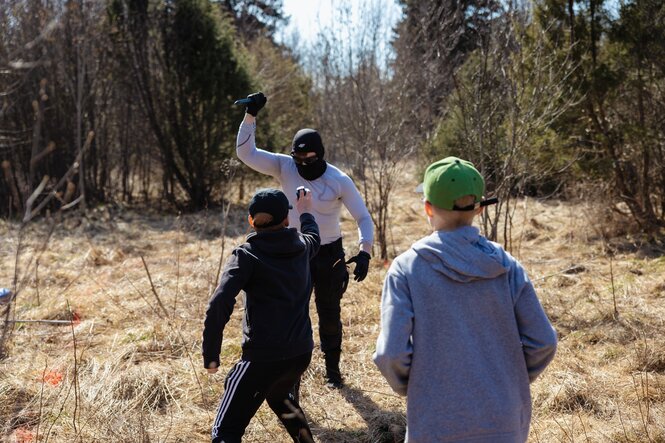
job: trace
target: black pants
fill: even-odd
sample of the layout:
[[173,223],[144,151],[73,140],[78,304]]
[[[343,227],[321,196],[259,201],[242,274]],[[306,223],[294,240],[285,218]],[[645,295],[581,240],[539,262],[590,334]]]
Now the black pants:
[[314,289],[315,301],[319,322],[319,334],[322,352],[341,350],[342,336],[341,309],[340,302],[343,294],[347,288],[349,277],[346,267],[342,240],[341,238],[332,243],[321,246],[319,252],[312,260],[310,264]]
[[230,370],[225,380],[224,391],[212,429],[212,442],[240,443],[248,424],[265,399],[268,404],[284,425],[294,442],[313,442],[312,435],[304,414],[298,403],[289,392],[308,366],[311,359],[311,352],[291,359],[268,362],[253,362],[241,360]]

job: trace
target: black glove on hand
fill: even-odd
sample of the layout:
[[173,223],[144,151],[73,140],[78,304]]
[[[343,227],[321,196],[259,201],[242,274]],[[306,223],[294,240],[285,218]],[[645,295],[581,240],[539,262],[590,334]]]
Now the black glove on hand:
[[265,105],[267,101],[267,97],[261,92],[250,94],[247,98],[252,100],[246,107],[246,112],[252,116],[256,117],[258,113]]
[[354,276],[354,280],[358,282],[364,280],[368,272],[369,264],[371,257],[368,253],[364,251],[360,251],[357,255],[349,259],[345,264],[356,263],[355,268],[353,272]]

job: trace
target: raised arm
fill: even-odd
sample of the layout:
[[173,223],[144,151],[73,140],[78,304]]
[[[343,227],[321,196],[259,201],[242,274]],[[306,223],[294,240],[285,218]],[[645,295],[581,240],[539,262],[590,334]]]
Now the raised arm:
[[308,213],[304,213],[300,215],[301,233],[308,246],[309,256],[311,260],[318,252],[320,247],[320,238],[318,226],[312,214]]
[[310,259],[314,257],[318,253],[320,246],[320,236],[318,226],[313,215],[311,213],[311,208],[312,194],[310,190],[303,187],[297,188],[296,210],[300,213],[301,233],[307,245]]
[[204,324],[202,348],[204,367],[213,373],[215,368],[219,367],[221,347],[223,336],[223,330],[231,315],[235,304],[236,297],[248,281],[251,270],[251,262],[244,257],[243,253],[236,249],[227,261],[219,284],[210,300],[206,314]]
[[236,148],[236,152],[239,159],[248,166],[258,172],[276,177],[280,175],[280,163],[278,154],[272,153],[261,149],[257,149],[255,141],[256,117],[246,113],[243,122],[241,123],[237,137]]

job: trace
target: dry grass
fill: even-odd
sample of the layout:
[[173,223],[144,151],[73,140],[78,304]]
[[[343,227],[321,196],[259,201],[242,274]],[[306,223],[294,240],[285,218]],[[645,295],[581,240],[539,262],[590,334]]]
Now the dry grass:
[[[17,319],[70,319],[69,306],[81,318],[74,327],[39,324],[16,324],[7,357],[0,365],[0,437],[8,441],[47,441],[179,442],[206,441],[225,373],[240,355],[240,309],[236,309],[225,334],[222,368],[218,376],[207,376],[202,369],[199,351],[203,312],[215,282],[221,247],[221,213],[209,212],[181,217],[113,211],[101,208],[83,222],[68,218],[58,225],[39,263],[38,272],[31,271],[14,307]],[[631,246],[627,239],[604,240],[593,209],[582,203],[527,201],[517,204],[515,254],[527,268],[562,340],[556,360],[533,387],[534,415],[530,442],[665,442],[665,258],[661,252]],[[381,284],[387,264],[373,259],[370,277],[360,284],[352,282],[342,302],[345,331],[345,350],[342,363],[348,386],[339,392],[322,387],[323,359],[317,352],[303,380],[302,403],[318,442],[398,442],[404,437],[404,400],[392,394],[371,361],[377,335]],[[418,197],[408,191],[413,185],[407,182],[394,207],[391,250],[398,254],[427,232]],[[0,286],[11,285],[17,241],[17,225],[0,221]],[[265,405],[250,424],[245,442],[281,442],[288,437]],[[28,228],[19,269],[24,272],[49,229],[45,224]],[[246,230],[243,209],[232,210],[225,254],[243,239]],[[355,226],[347,214],[343,221],[347,250],[353,249]],[[168,316],[159,307],[140,258],[146,259],[156,290]],[[608,248],[618,251],[610,263]]]

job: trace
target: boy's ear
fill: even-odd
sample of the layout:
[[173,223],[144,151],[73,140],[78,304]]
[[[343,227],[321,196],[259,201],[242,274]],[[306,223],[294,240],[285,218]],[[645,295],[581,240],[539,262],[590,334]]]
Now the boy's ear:
[[282,223],[282,224],[284,227],[288,227],[289,225],[289,221],[288,216],[287,216]]
[[[481,215],[485,208],[484,206],[479,206],[478,208],[474,210],[474,216],[476,216]],[[484,199],[484,196],[483,197]]]
[[433,217],[433,210],[432,205],[429,201],[425,201],[425,212],[428,217]]
[[248,215],[248,222],[251,227],[254,228],[254,221],[252,216],[250,215]]

